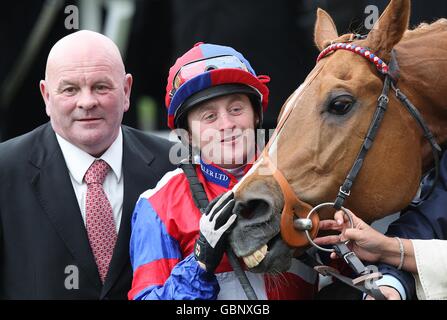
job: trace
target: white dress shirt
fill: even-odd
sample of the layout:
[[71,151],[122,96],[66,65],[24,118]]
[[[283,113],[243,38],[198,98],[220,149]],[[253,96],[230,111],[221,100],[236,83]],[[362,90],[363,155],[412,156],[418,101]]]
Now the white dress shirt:
[[[122,213],[124,188],[122,168],[123,142],[122,133],[120,129],[118,136],[112,144],[99,159],[106,161],[111,168],[108,173],[104,181],[103,186],[106,195],[111,205],[113,213],[116,229],[118,234]],[[61,149],[67,166],[69,171],[69,175],[72,183],[85,226],[86,221],[86,212],[85,208],[86,202],[87,185],[84,181],[84,175],[93,162],[97,159],[66,140],[56,133],[57,140]]]

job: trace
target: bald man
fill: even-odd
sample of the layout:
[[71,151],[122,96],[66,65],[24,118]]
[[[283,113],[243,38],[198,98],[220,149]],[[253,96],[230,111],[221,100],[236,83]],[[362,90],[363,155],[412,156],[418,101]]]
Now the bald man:
[[126,299],[132,280],[132,273],[129,258],[130,219],[138,197],[143,191],[154,187],[157,181],[174,166],[169,159],[170,142],[121,125],[124,112],[128,110],[133,77],[126,73],[118,48],[111,40],[100,34],[89,31],[80,31],[61,38],[49,52],[44,80],[40,81],[40,89],[50,121],[29,133],[0,144],[0,299]]

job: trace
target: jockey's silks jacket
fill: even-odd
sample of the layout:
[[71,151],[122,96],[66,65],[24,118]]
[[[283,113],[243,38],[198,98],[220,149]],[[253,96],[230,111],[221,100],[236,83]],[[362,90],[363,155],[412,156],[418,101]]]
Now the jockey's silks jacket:
[[[165,174],[154,189],[148,190],[140,196],[132,217],[132,231],[130,243],[130,253],[134,276],[131,290],[128,295],[129,299],[247,299],[225,255],[222,261],[216,270],[216,275],[211,275],[200,268],[193,254],[193,247],[199,235],[199,222],[201,213],[194,203],[187,178],[183,171],[179,168]],[[246,273],[259,299],[312,299],[317,290],[318,278],[314,271],[293,258],[292,266],[287,272],[277,275]],[[202,163],[196,165],[196,172],[210,201],[217,196],[232,188],[237,182],[236,178],[223,169],[211,164]]]

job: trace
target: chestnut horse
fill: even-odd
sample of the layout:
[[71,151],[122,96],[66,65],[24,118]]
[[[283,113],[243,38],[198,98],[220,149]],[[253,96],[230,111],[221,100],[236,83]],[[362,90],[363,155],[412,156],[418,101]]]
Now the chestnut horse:
[[[279,124],[267,150],[235,189],[235,212],[240,215],[229,239],[236,256],[243,257],[250,270],[256,272],[281,271],[288,269],[295,248],[310,244],[294,245],[283,239],[281,215],[285,209],[283,191],[272,174],[276,170],[281,173],[291,187],[291,192],[299,199],[296,210],[308,213],[310,208],[322,203],[334,201],[357,157],[376,111],[376,107],[384,85],[386,63],[390,62],[394,50],[399,69],[399,77],[396,85],[417,108],[439,144],[445,144],[447,137],[447,106],[446,102],[447,84],[447,19],[441,19],[431,24],[423,24],[413,30],[408,30],[410,10],[410,0],[392,0],[366,38],[357,38],[350,34],[339,36],[332,19],[325,11],[318,9],[314,37],[316,45],[321,51],[334,43],[349,43],[351,50],[326,50],[304,82],[285,102],[278,120]],[[366,221],[370,222],[405,208],[411,201],[417,192],[422,174],[433,166],[432,149],[421,128],[402,103],[396,98],[395,91],[390,89],[387,100],[388,106],[372,146],[366,155],[350,192],[343,206],[350,209]],[[352,46],[368,49],[368,59],[353,52]],[[333,209],[319,211],[320,219],[328,219],[334,213]],[[315,236],[318,219],[312,219],[315,225],[311,236]]]

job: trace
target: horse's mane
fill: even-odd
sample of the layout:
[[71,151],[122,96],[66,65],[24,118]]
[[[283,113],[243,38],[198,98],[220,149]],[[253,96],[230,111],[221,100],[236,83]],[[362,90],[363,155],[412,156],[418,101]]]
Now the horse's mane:
[[415,28],[411,30],[407,30],[404,34],[402,40],[407,40],[419,37],[432,32],[437,33],[435,32],[447,31],[447,19],[443,18],[441,18],[431,23],[422,23],[420,24]]

